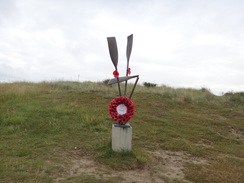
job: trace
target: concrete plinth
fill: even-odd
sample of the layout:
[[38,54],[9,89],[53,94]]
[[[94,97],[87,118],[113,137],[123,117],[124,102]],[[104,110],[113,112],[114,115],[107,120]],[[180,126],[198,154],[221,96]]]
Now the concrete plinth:
[[118,152],[127,151],[131,151],[132,145],[132,127],[128,123],[124,125],[114,124],[112,126],[112,150]]

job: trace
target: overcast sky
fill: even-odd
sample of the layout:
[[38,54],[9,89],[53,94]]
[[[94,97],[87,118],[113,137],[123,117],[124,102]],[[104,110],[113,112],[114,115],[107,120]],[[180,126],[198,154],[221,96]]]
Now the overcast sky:
[[140,74],[140,83],[149,82],[176,87],[189,87],[198,89],[204,87],[209,89],[216,94],[231,91],[244,91],[244,0],[238,0],[105,0],[0,0],[0,81],[31,81],[35,82],[44,81],[69,80],[76,81],[101,81],[113,77],[114,67],[110,59],[106,37],[116,36],[119,54],[118,68],[120,76],[125,75],[126,59],[126,50],[127,36],[133,33],[134,39],[130,63],[132,74]]

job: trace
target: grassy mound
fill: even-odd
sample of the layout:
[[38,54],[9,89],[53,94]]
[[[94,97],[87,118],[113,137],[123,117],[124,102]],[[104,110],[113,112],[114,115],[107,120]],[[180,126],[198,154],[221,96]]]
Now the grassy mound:
[[[244,138],[243,134],[244,128],[244,97],[243,93],[231,93],[220,96],[216,96],[205,89],[198,90],[190,89],[174,89],[166,86],[158,87],[151,87],[137,86],[136,91],[132,99],[136,106],[136,114],[130,122],[133,127],[133,151],[129,153],[116,153],[111,150],[111,126],[113,122],[108,113],[107,108],[110,101],[118,95],[117,86],[110,87],[103,83],[85,82],[63,82],[24,83],[0,84],[0,178],[1,182],[118,182],[123,180],[119,175],[98,177],[87,172],[82,175],[68,172],[74,160],[85,158],[91,159],[100,166],[105,166],[108,171],[134,171],[154,168],[155,159],[150,152],[183,152],[189,157],[205,159],[208,163],[204,164],[198,164],[190,161],[184,164],[184,179],[169,179],[161,176],[162,180],[169,182],[183,182],[187,181],[208,183],[217,182],[244,182]],[[158,176],[154,171],[153,175]],[[129,85],[129,90],[133,87]]]

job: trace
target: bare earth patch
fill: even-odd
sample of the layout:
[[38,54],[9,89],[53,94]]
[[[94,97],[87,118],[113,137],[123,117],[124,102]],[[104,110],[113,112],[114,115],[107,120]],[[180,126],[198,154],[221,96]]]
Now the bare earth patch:
[[118,182],[125,183],[130,183],[134,182],[139,183],[143,182],[144,183],[164,183],[179,180],[186,183],[190,183],[190,181],[185,180],[185,176],[183,171],[185,163],[205,164],[207,161],[202,159],[193,157],[188,154],[182,152],[178,152],[166,151],[160,150],[162,151],[150,152],[152,160],[144,169],[138,170],[118,171],[112,170],[103,165],[96,162],[92,159],[87,157],[81,157],[77,159],[70,160],[70,166],[67,167],[64,174],[60,177],[56,179],[56,183],[57,182],[65,180],[69,177],[73,177],[83,175],[88,175],[93,176],[98,179],[118,178]]
[[244,140],[244,135],[242,131],[240,129],[231,127],[229,129],[230,134],[230,138],[242,141]]

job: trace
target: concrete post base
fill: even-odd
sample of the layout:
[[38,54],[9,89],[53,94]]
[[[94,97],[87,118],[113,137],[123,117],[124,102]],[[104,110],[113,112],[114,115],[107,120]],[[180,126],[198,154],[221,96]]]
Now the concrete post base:
[[114,124],[112,126],[112,150],[116,152],[131,151],[132,145],[132,127],[128,123],[124,125]]

